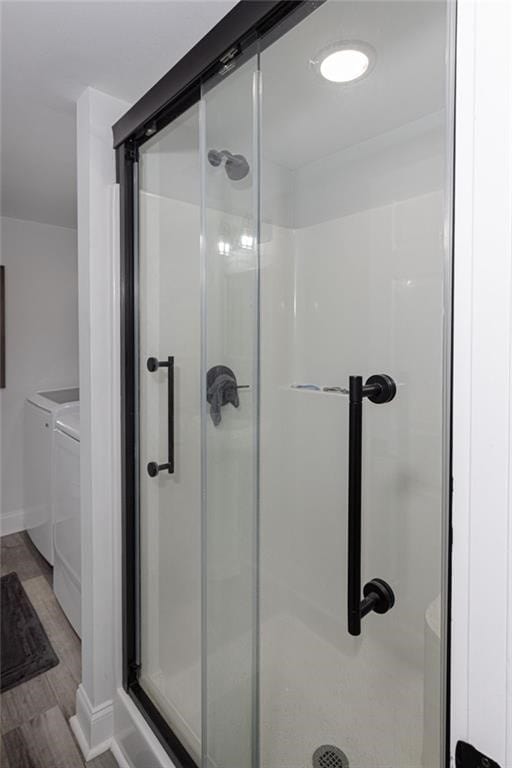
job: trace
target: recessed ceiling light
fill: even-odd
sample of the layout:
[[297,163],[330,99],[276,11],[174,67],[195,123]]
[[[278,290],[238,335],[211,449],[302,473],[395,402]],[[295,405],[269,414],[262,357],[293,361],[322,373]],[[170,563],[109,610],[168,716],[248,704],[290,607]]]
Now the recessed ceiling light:
[[369,74],[374,64],[375,54],[371,46],[359,41],[347,41],[333,44],[322,50],[310,63],[321,76],[330,82],[341,84],[351,83]]

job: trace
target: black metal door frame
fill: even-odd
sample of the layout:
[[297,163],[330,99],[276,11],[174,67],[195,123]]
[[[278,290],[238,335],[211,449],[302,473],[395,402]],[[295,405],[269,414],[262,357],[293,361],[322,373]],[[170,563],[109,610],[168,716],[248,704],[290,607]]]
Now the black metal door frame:
[[[116,159],[116,178],[120,188],[120,253],[121,343],[121,450],[122,472],[122,546],[123,686],[155,733],[177,768],[198,768],[197,764],[139,683],[139,608],[138,477],[136,377],[137,362],[136,315],[138,308],[138,291],[135,261],[137,254],[136,238],[139,146],[200,100],[202,84],[216,75],[230,61],[240,56],[259,39],[265,36],[265,48],[321,5],[326,0],[241,0],[230,12],[123,116],[113,125],[113,140]],[[450,657],[449,620],[448,625],[447,651],[448,665],[446,684],[446,767],[449,767],[450,721],[449,711],[450,689]],[[451,544],[450,540],[448,588],[450,617]],[[451,496],[448,527],[451,533]]]

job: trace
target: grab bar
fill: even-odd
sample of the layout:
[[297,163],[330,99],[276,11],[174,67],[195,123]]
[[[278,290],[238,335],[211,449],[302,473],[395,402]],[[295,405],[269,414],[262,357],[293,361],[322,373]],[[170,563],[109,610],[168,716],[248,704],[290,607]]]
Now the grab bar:
[[349,460],[348,493],[348,568],[347,591],[348,633],[354,636],[359,636],[361,632],[361,619],[371,611],[382,614],[387,612],[393,607],[395,599],[391,587],[381,579],[373,579],[363,586],[363,599],[361,599],[361,515],[362,441],[362,416],[363,398],[367,397],[372,403],[381,404],[390,402],[396,394],[396,385],[391,377],[383,374],[370,376],[364,385],[362,376],[349,376]]
[[147,368],[149,372],[154,372],[161,368],[166,367],[168,372],[168,461],[162,464],[152,461],[147,464],[147,471],[150,477],[156,477],[160,471],[167,470],[169,474],[173,474],[175,465],[174,446],[174,356],[169,356],[166,361],[160,361],[154,357],[147,358]]

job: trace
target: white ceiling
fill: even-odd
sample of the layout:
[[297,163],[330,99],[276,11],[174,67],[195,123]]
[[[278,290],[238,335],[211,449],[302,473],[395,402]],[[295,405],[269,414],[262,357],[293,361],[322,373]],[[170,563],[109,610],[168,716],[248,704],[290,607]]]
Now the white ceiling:
[[[291,169],[296,169],[346,148],[362,143],[444,108],[446,95],[446,0],[345,0],[341,2],[334,1],[323,5],[261,55],[263,91],[263,129],[265,153],[273,161]],[[310,60],[326,47],[340,41],[363,41],[375,50],[375,66],[367,77],[346,86],[326,82],[310,65]]]
[[1,149],[2,215],[70,227],[76,226],[75,103],[84,88],[90,86],[133,103],[166,72],[236,4],[236,0],[180,0],[110,2],[103,0],[88,1],[58,0],[54,2],[14,0],[1,2]]

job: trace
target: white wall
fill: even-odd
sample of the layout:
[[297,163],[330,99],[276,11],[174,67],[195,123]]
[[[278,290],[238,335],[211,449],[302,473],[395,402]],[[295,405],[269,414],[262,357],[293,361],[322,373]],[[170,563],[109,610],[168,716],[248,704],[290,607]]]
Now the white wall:
[[23,528],[23,418],[25,397],[38,390],[78,385],[78,290],[76,230],[10,218],[2,218],[1,247],[1,261],[5,265],[6,295],[6,388],[1,393],[2,423],[1,437],[2,473],[0,532],[6,534]]

